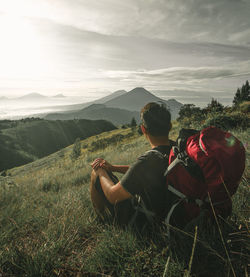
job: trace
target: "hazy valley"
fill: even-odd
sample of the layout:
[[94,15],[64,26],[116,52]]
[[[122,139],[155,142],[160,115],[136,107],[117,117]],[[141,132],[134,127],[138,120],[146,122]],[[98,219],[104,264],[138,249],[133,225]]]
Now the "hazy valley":
[[[39,117],[49,119],[60,119],[64,120],[77,118],[82,119],[90,119],[93,115],[84,109],[94,104],[103,104],[108,111],[105,111],[104,106],[100,106],[101,111],[92,119],[104,119],[111,120],[110,114],[111,112],[108,108],[120,109],[121,115],[114,116],[118,120],[113,124],[124,124],[128,123],[127,119],[134,117],[138,119],[138,113],[143,105],[151,101],[162,101],[168,106],[172,114],[173,119],[177,118],[179,110],[182,104],[174,99],[163,100],[165,99],[156,96],[152,93],[143,88],[136,88],[128,92],[124,90],[120,90],[93,101],[89,101],[83,97],[67,97],[62,94],[59,94],[52,97],[48,97],[38,93],[33,93],[15,98],[10,98],[4,97],[0,98],[0,119],[18,119],[26,117]],[[116,110],[118,114],[120,112]]]

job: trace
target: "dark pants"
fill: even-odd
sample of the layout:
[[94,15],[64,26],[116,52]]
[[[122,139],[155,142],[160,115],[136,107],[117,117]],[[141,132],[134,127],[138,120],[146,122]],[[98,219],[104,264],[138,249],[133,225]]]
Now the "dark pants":
[[[119,224],[123,225],[127,225],[133,213],[133,208],[130,199],[122,201],[114,205],[109,202],[105,196],[101,186],[99,176],[98,177],[93,169],[91,176],[91,183],[90,190],[92,203],[95,210],[98,215],[105,221],[111,218],[111,219]],[[113,173],[109,172],[107,172],[109,176],[109,177],[114,184],[114,185],[118,183],[119,179]]]

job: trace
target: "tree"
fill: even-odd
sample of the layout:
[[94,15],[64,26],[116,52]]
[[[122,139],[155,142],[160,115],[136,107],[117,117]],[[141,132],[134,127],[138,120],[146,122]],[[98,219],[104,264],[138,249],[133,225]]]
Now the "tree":
[[179,116],[177,120],[180,121],[186,118],[193,118],[191,117],[197,118],[203,115],[202,114],[202,113],[200,108],[195,106],[194,104],[185,104],[180,108],[179,115]]
[[235,106],[239,104],[241,101],[241,90],[238,88],[234,97],[233,102]]
[[239,88],[238,88],[234,97],[233,102],[234,106],[238,106],[240,104],[245,101],[250,101],[250,86],[248,80],[247,80],[245,84],[243,84],[241,89]]
[[204,119],[204,115],[199,107],[197,107],[193,104],[184,104],[181,108],[179,112],[179,116],[177,119],[178,122],[180,122],[181,126],[187,128],[199,128],[197,127]]
[[74,141],[76,142],[74,143],[71,155],[72,160],[73,159],[77,159],[81,154],[81,145],[80,138],[78,138]]
[[250,88],[248,80],[247,79],[245,86],[244,84],[244,89],[242,91],[242,100],[245,101],[250,101]]
[[136,129],[135,128],[137,125],[135,118],[133,117],[131,121],[130,126],[132,129]]
[[205,113],[216,113],[223,112],[224,107],[223,106],[221,103],[216,100],[217,99],[212,98],[211,103],[209,103],[207,107],[204,110]]

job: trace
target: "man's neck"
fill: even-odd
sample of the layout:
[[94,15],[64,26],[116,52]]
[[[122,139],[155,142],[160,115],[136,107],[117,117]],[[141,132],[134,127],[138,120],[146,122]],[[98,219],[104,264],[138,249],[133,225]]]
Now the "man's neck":
[[151,146],[151,148],[155,148],[155,147],[164,145],[168,146],[170,145],[169,138],[167,137],[155,137],[149,136],[148,139]]

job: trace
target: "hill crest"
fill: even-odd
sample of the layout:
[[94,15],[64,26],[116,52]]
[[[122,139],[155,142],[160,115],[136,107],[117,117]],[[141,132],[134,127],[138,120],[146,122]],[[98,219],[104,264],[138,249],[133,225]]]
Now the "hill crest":
[[27,94],[23,96],[17,98],[15,99],[22,100],[34,100],[41,99],[45,99],[48,97],[38,93],[30,93],[28,94]]

